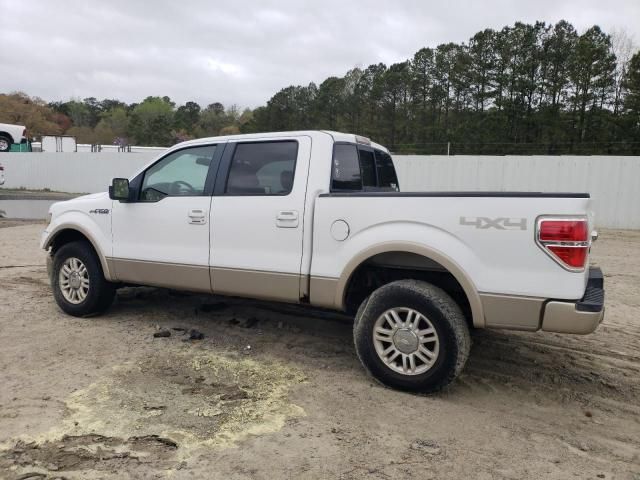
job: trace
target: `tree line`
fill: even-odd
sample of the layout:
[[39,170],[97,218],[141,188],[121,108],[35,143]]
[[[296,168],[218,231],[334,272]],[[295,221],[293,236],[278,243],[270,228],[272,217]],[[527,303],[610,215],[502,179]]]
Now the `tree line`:
[[190,101],[178,106],[168,97],[148,97],[139,103],[128,104],[114,99],[105,99],[100,101],[92,97],[81,100],[76,99],[64,102],[47,103],[36,97],[30,97],[23,93],[0,94],[0,122],[22,124],[26,125],[31,135],[70,135],[76,137],[78,143],[132,145],[167,146],[193,138],[240,133],[240,127],[251,118],[251,110],[240,112],[237,106],[226,108],[219,102],[213,103],[203,108],[195,102]]
[[595,25],[580,35],[569,22],[561,21],[554,25],[538,22],[534,24],[517,23],[499,30],[487,29],[477,33],[465,44],[450,43],[431,48],[422,48],[409,60],[391,65],[377,64],[350,70],[344,77],[329,77],[318,85],[290,86],[279,91],[264,106],[254,110],[252,119],[245,127],[245,131],[284,130],[303,128],[350,131],[375,139],[395,151],[423,153],[445,153],[448,142],[455,153],[540,153],[547,154],[570,153],[640,153],[640,55],[623,32],[608,34]]
[[381,63],[350,70],[342,77],[330,77],[318,84],[285,87],[271,97],[266,104],[253,110],[213,103],[204,108],[192,101],[178,106],[168,97],[148,97],[139,103],[127,104],[118,100],[89,98],[50,103],[19,93],[0,95],[0,122],[25,123],[33,134],[64,134],[76,136],[80,143],[129,144],[167,146],[186,139],[224,134],[311,129],[340,130],[367,136],[397,152],[434,154],[447,152],[477,154],[562,154],[640,154],[640,56],[627,35],[620,31],[607,34],[596,25],[579,34],[569,22],[561,21],[553,25],[538,21],[534,24],[516,23],[498,30],[486,29],[475,34],[469,41],[422,48],[410,59],[387,66]]

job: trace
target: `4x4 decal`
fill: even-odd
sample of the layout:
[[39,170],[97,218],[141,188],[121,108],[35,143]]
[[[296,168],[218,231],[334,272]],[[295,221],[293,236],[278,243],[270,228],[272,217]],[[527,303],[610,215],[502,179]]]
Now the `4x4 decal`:
[[501,217],[493,219],[486,217],[460,217],[460,225],[468,226],[472,226],[478,229],[486,229],[493,228],[501,230],[527,230],[527,223],[526,218],[511,218]]

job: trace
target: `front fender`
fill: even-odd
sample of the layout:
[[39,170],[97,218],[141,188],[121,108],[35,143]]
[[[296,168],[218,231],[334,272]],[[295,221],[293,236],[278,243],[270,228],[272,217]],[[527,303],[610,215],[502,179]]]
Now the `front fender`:
[[110,281],[116,281],[115,274],[109,264],[108,259],[111,255],[112,248],[111,235],[111,213],[104,215],[105,218],[93,218],[90,214],[83,211],[75,210],[70,210],[55,216],[50,224],[43,233],[41,239],[41,248],[48,250],[55,240],[58,235],[65,231],[70,230],[76,231],[82,234],[91,243],[99,258],[106,279]]

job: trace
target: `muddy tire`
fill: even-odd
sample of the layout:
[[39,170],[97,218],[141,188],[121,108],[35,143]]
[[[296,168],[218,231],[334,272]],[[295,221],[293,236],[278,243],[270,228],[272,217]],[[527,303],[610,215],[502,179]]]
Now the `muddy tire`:
[[64,245],[54,254],[51,275],[51,283],[55,300],[58,305],[64,312],[73,316],[81,317],[92,316],[103,312],[112,304],[115,294],[115,285],[105,279],[103,270],[98,257],[91,245],[84,241],[76,241]]
[[432,284],[415,280],[400,280],[385,285],[372,293],[362,304],[357,313],[354,325],[354,340],[357,353],[363,365],[375,379],[392,388],[421,393],[433,393],[450,384],[461,372],[468,358],[471,342],[468,325],[460,308],[448,294]]

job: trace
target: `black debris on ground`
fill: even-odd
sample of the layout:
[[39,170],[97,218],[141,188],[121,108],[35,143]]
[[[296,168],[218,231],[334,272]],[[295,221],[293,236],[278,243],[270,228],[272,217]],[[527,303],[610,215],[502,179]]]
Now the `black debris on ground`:
[[154,332],[153,337],[156,338],[162,338],[169,337],[171,336],[171,332],[169,330],[163,329],[156,332]]
[[187,340],[186,338],[185,341],[192,340],[190,341],[196,340],[200,340],[204,339],[205,335],[201,332],[197,330],[193,329],[192,328],[189,332],[189,336]]

